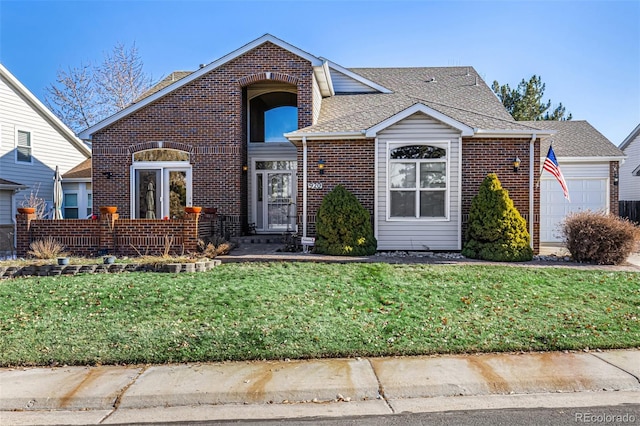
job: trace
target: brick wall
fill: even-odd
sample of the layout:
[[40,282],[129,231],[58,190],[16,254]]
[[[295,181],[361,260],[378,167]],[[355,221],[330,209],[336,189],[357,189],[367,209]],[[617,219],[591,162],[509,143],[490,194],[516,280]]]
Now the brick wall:
[[[353,193],[368,211],[373,219],[375,174],[374,139],[361,140],[307,141],[308,184],[322,184],[322,189],[308,189],[308,230],[307,234],[311,236],[315,235],[315,218],[324,196],[336,186],[340,184]],[[302,230],[303,158],[302,143],[297,142],[298,154],[298,230]],[[324,174],[319,174],[318,162],[321,158],[324,162]]]
[[[508,190],[510,196],[519,212],[527,221],[527,230],[529,225],[529,168],[530,164],[529,150],[530,138],[516,139],[463,138],[462,145],[462,191],[463,243],[466,230],[468,217],[473,197],[477,194],[480,185],[488,173],[496,173],[504,189]],[[534,185],[534,233],[532,237],[534,244],[534,253],[539,251],[540,194],[539,188]],[[537,162],[540,154],[540,142],[536,139],[535,146],[534,182],[539,174]],[[517,155],[521,160],[519,172],[514,172],[512,162]]]
[[609,187],[610,195],[610,213],[613,215],[619,215],[619,185],[616,183],[614,183],[614,179],[617,175],[619,179],[619,161],[611,161],[609,164],[610,172],[609,170],[610,176],[609,175],[610,189]]
[[27,256],[31,242],[51,237],[65,246],[65,251],[74,256],[94,257],[107,253],[123,256],[151,255],[158,256],[168,253],[172,255],[179,255],[197,251],[197,242],[201,232],[205,233],[210,231],[204,226],[201,230],[195,214],[186,214],[184,219],[176,220],[121,219],[116,215],[101,215],[97,220],[85,219],[69,219],[61,220],[35,219],[35,215],[18,214],[16,218],[17,246],[17,256]]
[[193,172],[193,205],[217,207],[220,215],[229,218],[226,222],[229,232],[235,235],[240,233],[247,216],[247,175],[242,173],[242,165],[247,164],[246,131],[246,101],[242,88],[265,79],[297,85],[298,127],[310,126],[312,122],[312,80],[313,70],[309,62],[271,43],[265,43],[182,87],[95,134],[93,138],[93,206],[116,205],[124,216],[128,216],[130,211],[130,169],[133,152],[143,147],[145,143],[162,141],[163,145],[176,144],[191,153],[190,161]]

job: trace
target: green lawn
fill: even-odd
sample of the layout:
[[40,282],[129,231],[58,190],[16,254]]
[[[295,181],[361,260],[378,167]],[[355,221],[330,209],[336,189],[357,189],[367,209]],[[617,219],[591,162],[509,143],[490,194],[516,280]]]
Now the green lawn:
[[500,351],[640,347],[640,273],[554,268],[528,268],[509,266],[466,266],[363,264],[267,263],[225,264],[205,273],[183,274],[132,273],[30,278],[0,281],[0,365],[103,364],[327,357],[367,356]]

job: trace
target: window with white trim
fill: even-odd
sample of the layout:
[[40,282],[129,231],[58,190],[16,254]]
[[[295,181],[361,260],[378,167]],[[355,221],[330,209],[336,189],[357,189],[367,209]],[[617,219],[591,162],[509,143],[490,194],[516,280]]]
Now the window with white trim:
[[389,196],[389,218],[405,218],[425,219],[432,218],[445,218],[447,214],[446,204],[448,187],[447,170],[447,149],[437,146],[412,144],[414,145],[400,146],[390,149],[389,154],[389,176],[388,180]]
[[15,161],[21,163],[32,163],[32,149],[31,132],[20,130],[16,130],[16,154]]

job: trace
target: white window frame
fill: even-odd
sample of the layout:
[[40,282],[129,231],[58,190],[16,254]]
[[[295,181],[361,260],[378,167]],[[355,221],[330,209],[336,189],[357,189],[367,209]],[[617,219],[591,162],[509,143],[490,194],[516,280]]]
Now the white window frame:
[[[14,144],[15,152],[14,159],[16,164],[27,165],[33,165],[34,161],[33,162],[34,154],[34,133],[28,129],[15,127],[15,131]],[[18,161],[19,134],[20,132],[29,134],[29,147],[30,151],[29,156],[29,161]]]
[[[185,172],[186,176],[186,206],[192,206],[192,166],[190,162],[183,161],[171,162],[154,161],[148,162],[134,161],[130,167],[130,217],[135,218],[136,197],[135,188],[135,173],[137,169],[148,170],[161,170],[160,178],[163,183],[169,181],[168,173],[172,171],[178,171]],[[163,187],[155,189],[160,192],[160,198],[163,206],[162,215],[159,219],[169,214],[169,203],[165,200],[168,193],[168,188]]]
[[[420,141],[387,141],[386,152],[386,221],[391,222],[429,222],[450,221],[450,204],[451,182],[450,170],[451,152],[451,141],[447,140],[426,141],[422,140]],[[416,188],[414,189],[416,198],[416,209],[414,217],[399,217],[391,216],[391,192],[396,191],[391,189],[390,181],[391,163],[406,163],[413,162],[416,164]],[[423,217],[419,216],[420,202],[420,193],[423,191],[434,191],[434,189],[425,190],[420,188],[419,177],[420,163],[444,163],[446,178],[445,189],[436,191],[445,192],[444,206],[445,212],[444,216],[432,217]],[[390,155],[391,151],[397,148],[416,145],[423,146],[432,146],[446,150],[445,159],[402,159],[394,160],[390,159]],[[397,191],[409,191],[410,189],[402,189],[398,188]]]

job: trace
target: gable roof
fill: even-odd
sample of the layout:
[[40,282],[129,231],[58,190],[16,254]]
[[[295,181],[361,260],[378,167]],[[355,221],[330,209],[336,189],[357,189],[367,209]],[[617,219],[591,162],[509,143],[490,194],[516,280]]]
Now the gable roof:
[[621,144],[619,148],[624,151],[629,145],[632,141],[636,139],[636,137],[640,136],[640,123],[625,139]]
[[82,140],[75,136],[72,130],[70,129],[57,117],[36,97],[14,76],[0,63],[0,78],[4,79],[14,90],[20,94],[33,109],[37,112],[73,146],[77,150],[86,157],[91,157],[91,151]]
[[548,140],[543,141],[541,145],[541,158],[545,156],[550,144],[552,143],[557,157],[573,158],[577,160],[581,160],[592,159],[601,161],[621,159],[625,157],[624,153],[603,135],[587,122],[583,120],[553,121],[541,120],[543,121],[523,121],[523,123],[543,129],[556,130],[557,132],[554,136]]
[[[79,133],[80,138],[87,140],[90,139],[93,134],[119,120],[148,105],[158,99],[193,81],[240,56],[266,43],[271,43],[309,61],[314,69],[314,74],[322,91],[324,96],[331,96],[329,68],[326,60],[312,55],[286,42],[277,38],[270,34],[266,34],[261,37],[245,45],[172,83],[162,88],[124,109]],[[366,81],[363,77],[359,77],[360,81],[366,84],[374,85],[374,83]]]
[[330,133],[348,133],[366,135],[370,138],[385,127],[383,123],[392,124],[388,119],[394,116],[403,117],[402,112],[421,104],[424,110],[432,111],[457,123],[453,127],[473,129],[474,133],[531,134],[538,130],[542,136],[550,132],[525,123],[515,121],[491,90],[480,78],[472,67],[425,67],[421,68],[352,68],[350,71],[391,90],[391,93],[364,93],[339,95],[323,99],[319,117],[316,124],[285,135],[292,139],[297,139]]
[[[475,136],[507,135],[515,137],[537,133],[540,137],[552,134],[553,130],[547,130],[514,120],[491,90],[471,67],[393,68],[344,68],[321,57],[314,56],[269,34],[265,35],[251,42],[192,73],[173,73],[155,86],[135,103],[80,133],[81,138],[90,139],[92,135],[104,128],[251,50],[267,42],[272,43],[309,61],[314,69],[314,74],[323,97],[317,122],[311,126],[286,134],[289,139],[294,140],[304,137],[372,137],[386,125],[394,124],[393,118],[404,117],[405,112],[413,108],[440,118],[444,122],[469,134],[468,129],[472,129]],[[336,95],[332,81],[333,77],[341,81],[343,91]],[[347,88],[352,88],[358,93],[346,93]],[[169,79],[181,76],[174,82]]]
[[70,180],[77,179],[84,180],[92,178],[92,159],[88,158],[64,174],[62,176],[63,180]]

